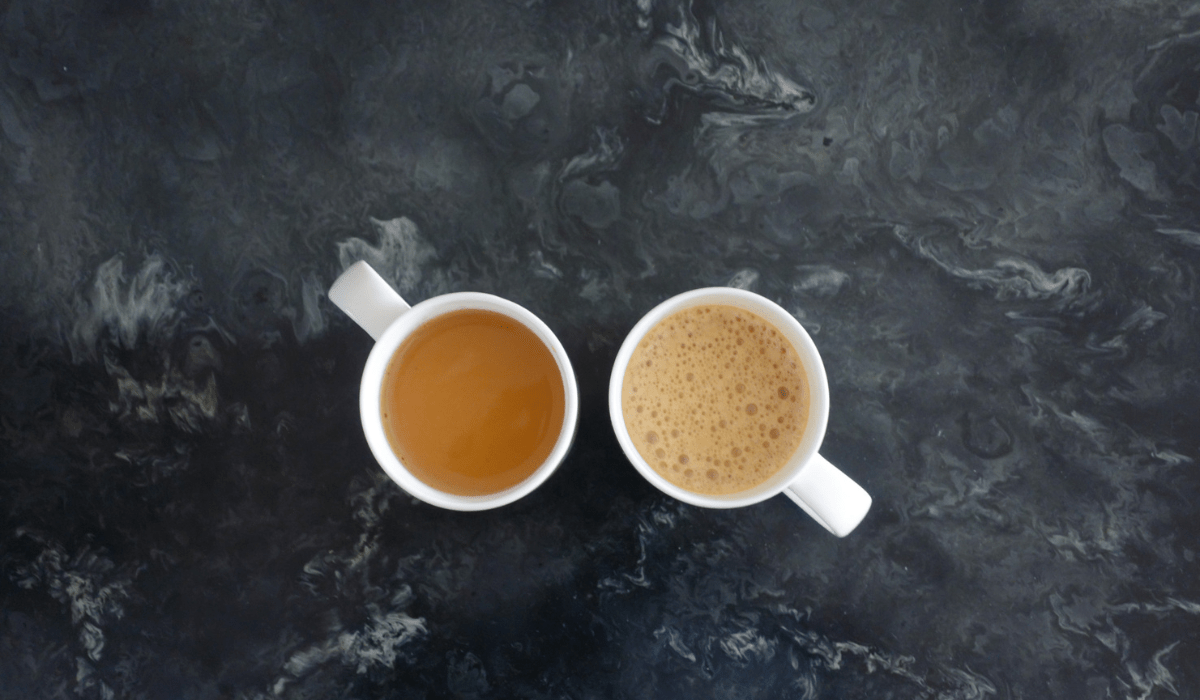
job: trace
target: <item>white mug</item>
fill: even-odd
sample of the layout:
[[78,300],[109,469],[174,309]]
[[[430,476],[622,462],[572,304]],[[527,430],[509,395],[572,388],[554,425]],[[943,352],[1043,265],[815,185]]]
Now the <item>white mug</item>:
[[[609,395],[610,418],[619,443],[634,467],[652,484],[665,493],[690,504],[713,508],[732,508],[754,504],[783,493],[834,535],[842,538],[856,528],[869,510],[872,500],[865,490],[818,453],[825,431],[829,413],[829,390],[823,363],[812,339],[796,319],[779,305],[757,294],[736,288],[704,288],[683,293],[667,300],[650,311],[634,326],[618,352],[610,380]],[[787,339],[799,355],[808,380],[810,404],[807,423],[799,445],[781,469],[765,482],[745,491],[724,495],[700,494],[673,484],[653,469],[637,450],[628,431],[622,409],[622,390],[627,368],[635,349],[644,336],[664,318],[684,309],[702,305],[723,305],[737,307],[762,317]]]
[[[330,300],[373,337],[376,342],[367,359],[360,384],[360,417],[368,445],[385,472],[406,492],[427,503],[452,510],[473,511],[496,508],[517,500],[533,491],[553,473],[569,451],[575,434],[578,417],[578,392],[575,376],[565,349],[547,325],[531,312],[515,303],[493,295],[473,292],[459,292],[433,297],[411,307],[367,263],[360,261],[347,268],[331,287],[328,294]],[[452,494],[429,485],[414,475],[396,454],[387,439],[381,414],[381,389],[386,368],[395,352],[414,331],[438,316],[463,309],[485,310],[501,314],[522,324],[544,343],[558,366],[564,389],[564,417],[558,438],[546,460],[522,482],[500,492],[476,496]]]

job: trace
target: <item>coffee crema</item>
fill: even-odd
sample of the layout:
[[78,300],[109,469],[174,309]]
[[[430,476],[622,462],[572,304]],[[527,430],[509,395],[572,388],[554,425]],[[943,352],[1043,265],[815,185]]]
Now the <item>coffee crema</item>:
[[664,318],[643,337],[633,352],[622,383],[622,410],[626,427],[639,454],[662,476],[677,486],[699,494],[714,495],[734,494],[756,487],[771,478],[789,461],[800,443],[808,421],[809,389],[806,374],[797,351],[778,329],[757,314],[730,305],[714,304],[689,307]]
[[408,470],[431,487],[459,496],[477,496],[498,493],[521,483],[543,464],[552,451],[562,431],[565,409],[565,391],[561,373],[550,349],[535,333],[515,319],[488,310],[468,309],[442,314],[425,323],[403,342],[388,363],[381,389],[381,412],[384,431],[394,452]]

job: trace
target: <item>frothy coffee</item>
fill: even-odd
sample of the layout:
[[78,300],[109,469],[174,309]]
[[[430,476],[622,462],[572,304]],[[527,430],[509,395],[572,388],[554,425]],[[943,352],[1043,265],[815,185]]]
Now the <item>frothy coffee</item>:
[[733,306],[716,304],[692,307],[670,315],[653,327],[641,340],[632,354],[622,385],[622,409],[626,426],[638,453],[665,479],[692,492],[711,495],[732,494],[758,486],[779,471],[798,448],[808,420],[809,390],[803,365],[794,347],[773,325],[754,313]]

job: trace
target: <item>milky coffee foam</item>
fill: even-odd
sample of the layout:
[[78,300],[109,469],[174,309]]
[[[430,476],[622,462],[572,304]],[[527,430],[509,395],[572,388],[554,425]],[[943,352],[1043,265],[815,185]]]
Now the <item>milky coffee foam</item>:
[[622,384],[622,408],[626,425],[637,451],[660,475],[680,487],[701,494],[732,494],[757,486],[771,477],[788,461],[800,443],[808,418],[809,392],[805,373],[797,352],[779,331],[758,315],[732,306],[714,304],[693,307],[671,314],[653,327],[640,341],[633,353]]

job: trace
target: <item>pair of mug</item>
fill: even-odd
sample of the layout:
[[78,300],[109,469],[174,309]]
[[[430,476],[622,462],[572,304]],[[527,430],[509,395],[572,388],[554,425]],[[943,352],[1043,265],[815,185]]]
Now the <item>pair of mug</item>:
[[[752,292],[730,288],[708,288],[689,291],[662,302],[643,317],[630,332],[617,355],[610,382],[609,405],[612,426],[625,455],[642,476],[666,494],[693,505],[715,508],[742,507],[784,494],[835,536],[843,537],[859,525],[871,505],[871,497],[860,486],[818,454],[829,415],[829,392],[824,366],[813,341],[797,320],[780,306]],[[578,419],[578,391],[572,367],[562,344],[542,320],[520,305],[486,293],[460,292],[436,296],[411,307],[368,264],[359,261],[348,268],[329,289],[329,298],[377,341],[366,362],[360,388],[360,416],[369,448],[386,473],[409,494],[434,506],[463,511],[485,510],[508,504],[532,492],[554,472],[570,450]],[[631,358],[644,336],[670,315],[707,305],[718,305],[746,311],[766,321],[796,353],[807,381],[808,411],[794,452],[770,478],[748,489],[726,494],[702,493],[684,488],[656,471],[636,447],[623,412],[622,392]],[[478,310],[498,314],[532,333],[549,353],[561,379],[561,424],[547,456],[520,482],[494,493],[461,495],[437,487],[420,478],[389,441],[384,413],[385,376],[394,356],[414,335],[437,319],[465,310]]]

